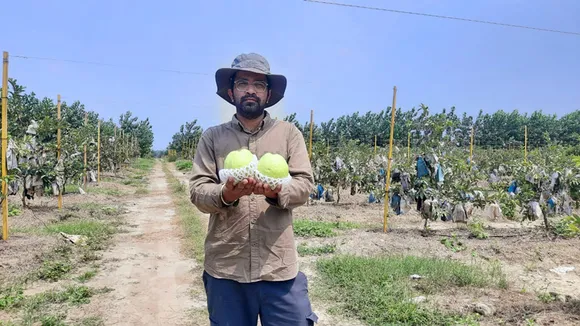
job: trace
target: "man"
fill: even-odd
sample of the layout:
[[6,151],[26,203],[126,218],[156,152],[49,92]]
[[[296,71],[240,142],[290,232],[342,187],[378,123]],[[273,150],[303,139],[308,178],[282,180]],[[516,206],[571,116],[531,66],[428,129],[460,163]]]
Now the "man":
[[[306,276],[298,270],[298,262],[292,226],[292,209],[305,204],[314,188],[312,171],[303,136],[293,124],[273,119],[265,109],[274,105],[283,98],[287,82],[285,76],[272,74],[267,60],[258,54],[250,53],[237,56],[231,67],[219,69],[216,73],[217,95],[237,108],[231,121],[208,129],[203,134],[199,142],[194,160],[194,173],[190,181],[190,196],[192,202],[200,211],[211,214],[205,244],[205,258],[203,279],[206,292],[211,325],[255,326],[259,315],[262,326],[312,326],[318,319],[311,309]],[[229,152],[246,147],[259,158],[267,152],[280,154],[287,159],[292,180],[289,184],[273,189],[249,177],[234,185],[233,179],[219,180],[218,171],[223,168],[224,159]]]

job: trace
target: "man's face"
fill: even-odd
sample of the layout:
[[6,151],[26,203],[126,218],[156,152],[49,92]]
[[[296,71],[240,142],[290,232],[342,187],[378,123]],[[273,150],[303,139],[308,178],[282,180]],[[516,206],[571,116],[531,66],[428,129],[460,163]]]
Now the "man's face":
[[258,118],[262,116],[264,112],[264,107],[268,100],[270,95],[270,92],[267,86],[267,79],[265,75],[243,71],[239,71],[234,77],[234,83],[233,90],[229,90],[228,93],[233,100],[237,110],[237,114],[245,118],[250,120]]

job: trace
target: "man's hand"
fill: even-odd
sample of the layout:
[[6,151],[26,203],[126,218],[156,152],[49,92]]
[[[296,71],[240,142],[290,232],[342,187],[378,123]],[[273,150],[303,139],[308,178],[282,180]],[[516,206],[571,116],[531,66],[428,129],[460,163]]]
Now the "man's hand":
[[253,193],[259,195],[263,195],[267,197],[272,199],[276,199],[281,189],[281,185],[278,185],[275,189],[274,187],[273,191],[269,184],[265,183],[257,182],[254,188]]
[[228,203],[232,203],[242,197],[251,194],[257,182],[252,178],[243,179],[243,180],[234,185],[234,178],[230,177],[226,183],[222,194],[224,200]]

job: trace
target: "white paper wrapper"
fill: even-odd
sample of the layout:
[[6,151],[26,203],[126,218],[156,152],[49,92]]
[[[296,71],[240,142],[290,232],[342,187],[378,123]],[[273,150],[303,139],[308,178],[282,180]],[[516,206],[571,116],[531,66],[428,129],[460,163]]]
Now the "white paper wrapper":
[[233,183],[237,183],[241,181],[246,178],[255,177],[255,173],[258,161],[256,155],[254,155],[253,160],[246,166],[241,168],[233,169],[221,169],[219,172],[219,177],[221,182],[226,183],[229,177],[233,177],[235,181]]
[[273,178],[266,176],[258,171],[256,169],[255,171],[255,178],[262,183],[266,183],[270,185],[271,189],[275,189],[278,185],[282,185],[283,186],[289,183],[292,179],[290,175],[284,178]]

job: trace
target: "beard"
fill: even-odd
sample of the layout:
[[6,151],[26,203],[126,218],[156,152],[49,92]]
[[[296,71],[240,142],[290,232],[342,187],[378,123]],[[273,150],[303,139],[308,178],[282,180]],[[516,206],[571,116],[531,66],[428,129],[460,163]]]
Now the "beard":
[[[256,119],[260,117],[264,114],[265,109],[261,102],[261,100],[259,97],[252,95],[248,95],[242,97],[239,102],[235,103],[237,114],[247,119],[252,120]],[[247,100],[249,99],[253,99],[256,101]]]

